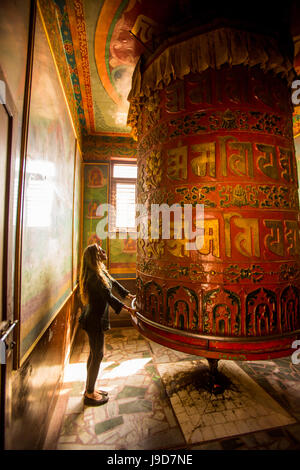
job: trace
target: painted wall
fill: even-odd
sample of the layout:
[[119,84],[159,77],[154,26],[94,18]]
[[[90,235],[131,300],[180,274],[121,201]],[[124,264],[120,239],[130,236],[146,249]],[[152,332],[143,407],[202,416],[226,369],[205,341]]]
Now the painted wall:
[[[112,239],[110,236],[109,227],[105,225],[107,221],[107,213],[104,212],[103,205],[111,202],[111,176],[112,160],[97,162],[95,158],[94,162],[84,162],[82,185],[83,190],[82,199],[82,252],[88,244],[97,243],[106,250],[108,257],[108,267],[109,271],[122,285],[133,293],[137,292],[135,280],[136,274],[136,248],[135,239],[133,246],[129,244],[127,240],[119,239]],[[130,318],[127,312],[122,311],[118,316],[112,314],[110,318],[112,327],[123,326],[131,326]],[[107,238],[102,238],[97,228],[99,223],[107,233]],[[117,157],[117,152],[114,152],[114,142],[111,149],[105,151],[114,153]],[[83,153],[84,159],[87,154]]]
[[[113,161],[122,160],[128,164],[136,162],[137,146],[136,142],[130,137],[89,135],[83,138],[84,179],[83,184],[84,191],[83,196],[83,240],[82,250],[91,242],[98,241],[107,250],[108,256],[108,264],[111,274],[118,279],[135,279],[136,248],[133,243],[129,243],[125,240],[109,237],[105,240],[100,240],[97,236],[96,230],[97,224],[103,220],[104,214],[101,215],[101,208],[97,213],[97,208],[104,204],[111,203],[112,197],[112,180],[111,178]],[[94,183],[90,180],[89,176],[98,173],[105,183]]]
[[101,207],[109,202],[109,163],[98,163],[96,164],[84,164],[83,179],[83,199],[82,203],[83,211],[83,216],[82,251],[89,245],[95,243],[99,243],[106,252],[108,248],[107,239],[98,237],[97,232],[97,226],[105,221],[107,217],[106,213],[102,213]]
[[[136,289],[136,247],[129,246],[126,240],[113,239],[110,237],[104,240],[99,239],[96,232],[97,225],[102,219],[104,214],[101,214],[101,208],[97,213],[97,208],[106,203],[110,203],[112,190],[111,182],[112,164],[116,159],[129,163],[136,162],[136,143],[132,138],[124,137],[101,136],[91,135],[83,138],[83,152],[84,166],[82,188],[83,186],[82,222],[83,220],[82,251],[89,243],[98,242],[108,252],[108,267],[111,274],[127,289],[135,295]],[[122,311],[118,316],[111,314],[111,327],[128,326],[132,325],[128,312]],[[94,184],[91,175],[96,175]],[[96,183],[98,178],[101,183]]]
[[112,203],[112,181],[111,177],[112,169],[112,161],[108,162],[96,162],[92,163],[88,162],[84,163],[83,178],[83,191],[82,218],[83,222],[82,251],[90,244],[97,243],[106,250],[108,257],[108,267],[111,274],[118,279],[135,279],[136,273],[136,240],[132,239],[123,239],[114,234],[110,231],[108,214],[105,209],[106,205]]
[[42,19],[38,11],[36,20],[29,118],[26,159],[26,169],[24,185],[24,197],[22,239],[22,268],[20,326],[21,332],[20,359],[26,356],[40,335],[49,324],[72,291],[72,238],[75,143],[75,137],[61,87],[42,22]]

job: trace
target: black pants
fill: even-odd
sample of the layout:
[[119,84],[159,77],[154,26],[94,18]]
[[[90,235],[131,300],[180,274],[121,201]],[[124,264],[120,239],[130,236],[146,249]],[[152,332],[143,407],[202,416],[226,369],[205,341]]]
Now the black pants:
[[104,333],[103,329],[99,330],[98,328],[94,329],[89,328],[86,330],[89,339],[90,351],[87,363],[87,372],[86,389],[87,393],[93,393],[94,391],[95,385],[99,371],[101,362],[103,358],[104,344]]

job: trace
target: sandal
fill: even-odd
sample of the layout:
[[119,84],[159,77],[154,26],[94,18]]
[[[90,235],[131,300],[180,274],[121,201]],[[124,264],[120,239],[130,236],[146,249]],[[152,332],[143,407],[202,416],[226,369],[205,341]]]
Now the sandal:
[[100,406],[108,402],[109,398],[108,397],[104,397],[99,400],[94,399],[90,398],[85,395],[84,398],[84,405],[91,406]]
[[97,390],[95,391],[106,397],[107,395],[108,397],[108,392],[103,390]]
[[[108,392],[103,390],[97,390],[95,391],[106,397],[107,395],[108,397]],[[85,390],[84,394],[84,396],[86,392]]]

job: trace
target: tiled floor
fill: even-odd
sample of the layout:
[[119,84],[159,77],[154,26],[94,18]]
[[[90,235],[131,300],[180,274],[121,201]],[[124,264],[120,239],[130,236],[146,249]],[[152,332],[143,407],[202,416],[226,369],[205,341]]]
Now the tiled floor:
[[300,365],[293,365],[290,358],[268,361],[246,362],[219,361],[219,370],[227,384],[226,390],[219,395],[211,394],[207,387],[207,360],[171,350],[145,339],[133,328],[111,329],[106,335],[105,353],[97,385],[109,392],[110,401],[101,407],[87,407],[83,405],[83,392],[85,383],[88,346],[85,333],[79,330],[70,362],[66,370],[64,384],[48,433],[44,449],[71,450],[111,450],[206,449],[215,450],[300,449]]

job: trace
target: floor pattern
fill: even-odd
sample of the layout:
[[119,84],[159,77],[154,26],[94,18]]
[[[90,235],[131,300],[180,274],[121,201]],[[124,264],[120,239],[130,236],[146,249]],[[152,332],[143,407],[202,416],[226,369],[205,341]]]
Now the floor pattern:
[[78,331],[72,355],[64,377],[64,385],[53,416],[44,448],[62,450],[100,450],[209,449],[213,450],[252,449],[300,449],[300,365],[293,365],[290,358],[268,361],[246,362],[220,361],[219,371],[229,384],[221,395],[211,394],[206,386],[208,367],[205,359],[168,349],[145,339],[134,328],[115,328],[106,333],[104,359],[101,365],[97,386],[108,391],[110,398],[108,403],[100,407],[87,407],[83,405],[83,393],[86,376],[86,363],[89,349],[86,336],[82,329]]
[[158,369],[164,383],[173,408],[187,443],[189,444],[237,435],[295,423],[296,421],[279,405],[237,365],[231,361],[220,361],[218,369],[226,378],[228,382],[227,388],[221,394],[212,394],[210,389],[206,390],[204,385],[200,384],[198,377],[204,377],[207,370],[207,360],[193,361],[173,363],[171,369],[168,364],[158,364]]

